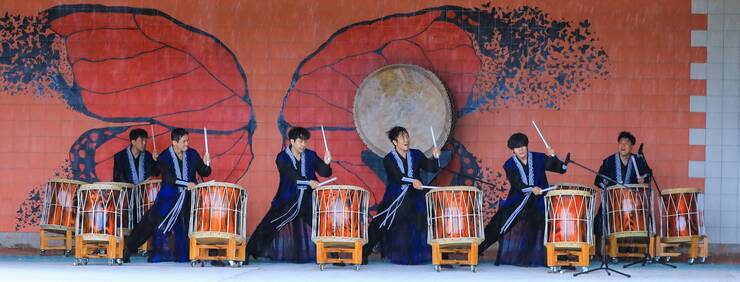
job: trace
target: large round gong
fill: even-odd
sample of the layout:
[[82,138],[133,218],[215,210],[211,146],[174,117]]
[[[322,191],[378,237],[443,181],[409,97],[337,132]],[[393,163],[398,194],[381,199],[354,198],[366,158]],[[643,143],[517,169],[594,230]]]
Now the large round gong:
[[432,72],[415,65],[397,64],[383,67],[375,71],[365,78],[357,90],[353,107],[353,115],[356,128],[361,138],[370,150],[380,156],[384,156],[393,149],[392,143],[388,140],[386,132],[394,126],[398,125],[406,128],[411,136],[411,148],[419,149],[428,156],[432,153],[433,143],[431,135],[430,126],[434,128],[438,146],[444,145],[451,132],[452,121],[453,115],[451,101],[443,84]]

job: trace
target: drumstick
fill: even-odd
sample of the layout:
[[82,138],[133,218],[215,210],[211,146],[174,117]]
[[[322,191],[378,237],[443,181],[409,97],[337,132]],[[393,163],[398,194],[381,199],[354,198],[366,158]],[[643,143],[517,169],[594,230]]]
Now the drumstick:
[[430,126],[430,129],[432,137],[433,142],[435,149],[437,146],[437,144],[435,134],[433,128],[433,126]]
[[637,164],[635,160],[634,156],[630,156],[631,161],[633,165],[635,173],[636,173],[636,177],[641,178],[641,175],[638,169]]
[[156,141],[154,129],[152,124],[150,124],[150,127],[152,135],[152,139],[153,149],[154,153],[157,153],[156,145]]
[[325,152],[329,152],[328,145],[324,129],[323,125],[321,125],[321,129],[323,138],[323,140],[325,147]]
[[422,185],[421,188],[426,189],[436,189],[441,187],[436,186],[432,186]]
[[532,120],[532,123],[538,134],[541,139],[545,145],[548,149],[550,148],[549,144],[548,144],[540,130],[534,120]]
[[333,182],[337,180],[337,177],[334,177],[330,179],[320,183],[317,186],[317,188],[327,184]]
[[205,150],[205,154],[208,155],[209,155],[209,161],[205,164],[208,166],[210,166],[210,157],[208,147],[208,143],[207,130],[205,126],[204,129],[204,134]]

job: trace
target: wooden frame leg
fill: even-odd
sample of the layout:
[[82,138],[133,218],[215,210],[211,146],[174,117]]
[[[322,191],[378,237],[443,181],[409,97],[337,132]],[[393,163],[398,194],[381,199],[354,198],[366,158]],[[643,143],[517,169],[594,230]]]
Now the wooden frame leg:
[[190,240],[190,245],[189,256],[191,261],[198,259],[199,249],[195,238],[191,237]]
[[73,246],[73,230],[69,229],[65,231],[65,250],[71,252],[73,249],[72,244]]
[[650,257],[654,257],[655,255],[655,238],[654,236],[650,236],[649,239],[648,249],[648,253]]
[[699,256],[703,258],[707,258],[708,257],[709,243],[709,237],[705,236],[702,238],[702,242],[701,245],[699,249]]
[[324,242],[320,240],[316,242],[316,259],[318,264],[322,264],[326,263],[327,259],[326,251],[324,246]]
[[106,250],[106,252],[107,258],[112,259],[116,258],[117,248],[116,249],[117,243],[116,245],[117,238],[113,236],[110,236],[108,239],[108,244]]
[[75,258],[84,258],[86,253],[85,247],[82,241],[82,237],[80,236],[76,236],[75,241]]
[[689,258],[694,259],[698,258],[697,257],[699,244],[699,240],[698,236],[692,236],[691,239],[689,249]]
[[590,258],[590,246],[587,244],[582,244],[581,249],[578,261],[578,266],[589,266]]
[[618,249],[617,238],[613,236],[610,236],[608,239],[609,242],[608,253],[611,258],[614,258],[618,256]]
[[354,250],[352,254],[352,263],[356,265],[360,265],[362,264],[363,248],[361,241],[357,240],[359,241],[355,241],[354,248]]
[[228,241],[226,250],[226,254],[227,260],[236,260],[236,240],[233,238],[229,238]]
[[470,244],[470,249],[468,255],[468,260],[470,265],[478,265],[479,261],[478,260],[478,244],[474,242]]
[[47,249],[48,245],[46,233],[47,232],[42,229],[40,229],[39,232],[39,247],[40,251],[44,251]]
[[433,265],[441,265],[441,249],[439,243],[432,243],[432,261]]
[[555,254],[555,249],[553,244],[548,243],[547,245],[546,243],[546,262],[548,267],[550,267],[555,266],[555,265],[557,262],[557,258]]

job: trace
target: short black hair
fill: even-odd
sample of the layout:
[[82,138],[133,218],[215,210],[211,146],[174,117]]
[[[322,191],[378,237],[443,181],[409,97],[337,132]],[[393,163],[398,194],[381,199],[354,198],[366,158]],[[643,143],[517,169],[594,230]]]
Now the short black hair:
[[391,143],[395,140],[401,135],[405,133],[406,134],[408,135],[408,130],[407,132],[406,128],[400,126],[396,126],[387,131],[387,135]]
[[619,133],[617,141],[618,142],[624,138],[628,139],[631,143],[632,145],[636,144],[636,138],[631,133],[626,131],[623,131]]
[[129,136],[130,141],[133,141],[138,139],[139,138],[144,138],[144,139],[148,138],[148,134],[146,130],[139,128],[137,128],[130,131]]
[[175,128],[171,133],[171,140],[174,141],[179,142],[182,137],[187,135],[189,134],[187,130],[183,128]]
[[297,140],[295,139],[309,140],[311,135],[309,131],[305,128],[301,127],[292,127],[288,132],[289,141],[290,140]]
[[528,138],[525,134],[518,132],[519,133],[512,134],[509,138],[507,144],[508,148],[513,150],[513,149],[525,146],[528,146]]

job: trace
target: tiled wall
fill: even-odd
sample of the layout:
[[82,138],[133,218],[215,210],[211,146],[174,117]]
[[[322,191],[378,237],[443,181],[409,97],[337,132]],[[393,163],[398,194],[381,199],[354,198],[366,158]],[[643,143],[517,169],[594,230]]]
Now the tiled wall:
[[738,176],[740,172],[740,125],[740,0],[692,0],[692,14],[708,14],[708,30],[692,30],[692,46],[707,48],[707,61],[693,63],[691,67],[691,78],[697,80],[706,80],[706,96],[691,96],[691,112],[706,112],[706,128],[691,129],[690,142],[694,145],[705,145],[705,161],[690,161],[689,172],[690,177],[705,178],[706,227],[712,241],[718,243],[740,243],[740,198]]

